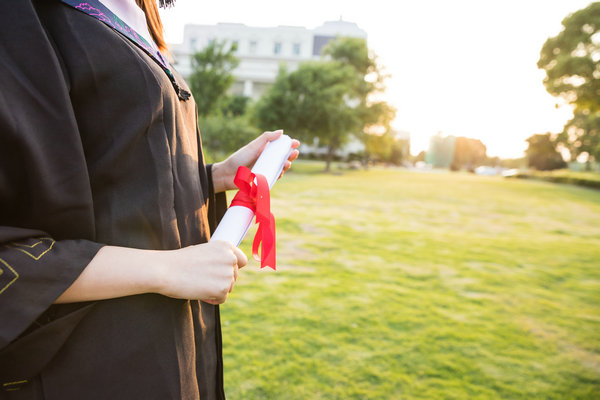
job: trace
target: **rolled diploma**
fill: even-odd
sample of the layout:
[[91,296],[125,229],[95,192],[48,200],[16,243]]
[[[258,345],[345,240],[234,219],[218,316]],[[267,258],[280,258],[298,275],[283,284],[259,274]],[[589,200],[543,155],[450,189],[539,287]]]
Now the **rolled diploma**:
[[[268,143],[251,170],[255,174],[260,174],[264,175],[271,189],[283,170],[285,162],[288,158],[292,150],[292,140],[288,135],[283,135],[274,141]],[[225,240],[237,247],[243,239],[252,223],[254,216],[253,211],[243,206],[230,206],[226,212],[212,236],[210,241],[217,240]]]

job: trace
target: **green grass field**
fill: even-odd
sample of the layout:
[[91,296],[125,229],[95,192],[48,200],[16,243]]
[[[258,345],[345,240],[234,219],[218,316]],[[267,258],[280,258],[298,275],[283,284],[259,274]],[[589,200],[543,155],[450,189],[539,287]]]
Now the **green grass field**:
[[[600,190],[525,180],[508,180],[457,173],[421,173],[398,170],[345,171],[337,175],[318,173],[324,165],[298,161],[273,190],[273,208],[277,221],[279,271],[261,270],[254,260],[242,271],[235,290],[222,308],[226,395],[231,399],[600,399]],[[242,246],[248,255],[253,231],[246,238]]]

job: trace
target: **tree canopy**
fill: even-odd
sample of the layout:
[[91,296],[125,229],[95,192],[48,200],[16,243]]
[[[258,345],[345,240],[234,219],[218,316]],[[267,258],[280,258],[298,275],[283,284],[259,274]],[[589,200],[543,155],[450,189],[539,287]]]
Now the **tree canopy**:
[[562,21],[563,29],[557,36],[549,38],[542,47],[538,67],[546,71],[544,82],[546,88],[550,94],[561,97],[574,107],[574,117],[566,124],[562,133],[558,138],[559,142],[565,144],[574,157],[586,152],[593,159],[600,160],[600,2],[596,2],[583,9],[569,15]]
[[371,161],[389,163],[396,165],[400,165],[408,159],[410,155],[410,140],[398,136],[397,132],[391,130],[383,134],[368,134],[364,136],[365,151],[366,153],[367,161]]
[[538,170],[550,170],[564,168],[566,165],[561,155],[556,148],[556,143],[549,132],[545,134],[537,134],[533,135],[526,140],[528,143],[528,148],[526,151],[526,157],[529,166]]
[[234,54],[237,49],[237,45],[235,43],[230,46],[225,42],[211,41],[208,46],[201,51],[192,55],[191,61],[192,67],[192,72],[189,79],[191,89],[198,107],[198,114],[201,116],[206,116],[219,110],[220,105],[227,97],[227,92],[235,80],[233,75],[233,71],[239,64],[239,60]]
[[334,60],[353,67],[355,72],[354,97],[350,99],[355,105],[354,110],[360,122],[361,128],[359,132],[354,132],[358,136],[373,133],[380,134],[390,134],[390,122],[395,118],[396,110],[385,102],[377,99],[378,94],[385,92],[385,81],[388,77],[377,63],[377,57],[369,51],[364,39],[345,37],[331,41],[323,50],[324,55]]
[[201,118],[198,122],[202,135],[203,149],[208,159],[208,163],[220,160],[246,144],[258,136],[260,132],[257,128],[253,127],[245,116],[234,116],[224,117],[220,115],[212,115]]
[[469,171],[473,171],[478,166],[482,164],[486,161],[486,146],[480,141],[481,140],[463,137],[457,137],[454,143],[454,150],[453,159],[450,168],[456,171],[465,168]]
[[293,131],[296,136],[305,141],[311,142],[317,137],[319,145],[328,146],[330,154],[347,140],[347,134],[359,128],[360,121],[357,114],[345,101],[347,95],[352,92],[353,77],[354,73],[351,67],[338,62],[310,62],[301,64],[297,70],[289,74],[282,68],[273,86],[258,102],[256,109],[260,127],[264,129],[284,128]]
[[250,100],[244,96],[229,95],[228,91],[235,80],[232,72],[239,64],[239,60],[235,55],[237,48],[236,43],[230,46],[225,42],[211,41],[207,47],[192,56],[192,72],[189,79],[190,85],[198,107],[199,125],[203,139],[203,149],[210,162],[226,156],[255,138],[260,132],[250,124],[246,115],[246,108]]
[[359,135],[364,131],[376,125],[382,126],[384,131],[389,130],[389,124],[396,112],[384,102],[376,102],[371,99],[372,95],[382,90],[382,76],[378,71],[374,57],[370,55],[364,39],[348,38],[337,38],[324,48],[324,60],[302,63],[295,71],[288,73],[287,69],[282,68],[275,82],[257,104],[255,109],[256,117],[260,128],[265,129],[283,128],[293,131],[294,135],[308,143],[315,143],[328,148],[326,169],[327,171],[335,151],[347,141],[352,134]]

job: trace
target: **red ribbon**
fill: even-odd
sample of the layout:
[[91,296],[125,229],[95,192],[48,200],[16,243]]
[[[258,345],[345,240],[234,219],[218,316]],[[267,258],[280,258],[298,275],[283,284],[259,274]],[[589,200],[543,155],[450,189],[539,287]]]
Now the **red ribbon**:
[[[262,175],[252,173],[250,169],[240,165],[234,179],[234,184],[240,189],[232,201],[231,206],[243,206],[253,211],[256,216],[256,221],[258,228],[254,238],[252,250],[254,258],[261,263],[261,268],[268,266],[276,271],[276,249],[275,220],[273,215],[270,210],[270,192],[269,185],[266,178]],[[262,242],[261,257],[258,256],[258,250],[261,245]]]

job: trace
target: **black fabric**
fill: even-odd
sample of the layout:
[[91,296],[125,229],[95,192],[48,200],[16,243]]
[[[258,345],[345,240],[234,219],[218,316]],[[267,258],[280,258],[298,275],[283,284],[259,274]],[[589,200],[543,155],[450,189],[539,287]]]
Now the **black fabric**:
[[72,332],[84,316],[93,308],[94,304],[90,304],[61,318],[54,320],[37,329],[33,329],[26,335],[7,346],[0,353],[0,381],[4,384],[14,382],[24,382],[25,378],[35,376],[42,372],[46,366],[56,354],[57,350],[65,343]]
[[[208,169],[204,165],[194,103],[180,101],[169,80],[160,67],[130,41],[97,20],[56,1],[19,0],[6,5],[0,15],[0,373],[0,398],[32,397],[50,399],[223,399],[219,307],[195,301],[177,300],[154,294],[127,297],[91,303],[51,305],[71,284],[104,244],[147,249],[173,249],[206,242],[226,207],[224,194],[214,195]],[[178,83],[187,89],[181,77],[175,74]]]

